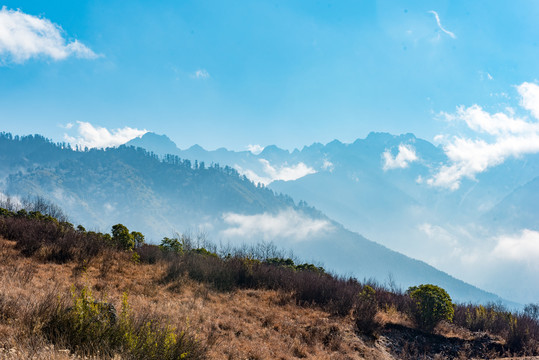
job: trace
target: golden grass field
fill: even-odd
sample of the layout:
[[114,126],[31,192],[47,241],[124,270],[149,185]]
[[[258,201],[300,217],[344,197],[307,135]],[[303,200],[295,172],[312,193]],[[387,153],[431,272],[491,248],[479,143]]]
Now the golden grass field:
[[[400,359],[445,359],[440,355],[419,354],[403,349],[395,350],[395,341],[386,330],[375,338],[357,334],[352,316],[333,316],[316,306],[298,306],[291,295],[281,291],[242,289],[225,292],[215,290],[209,285],[192,280],[185,276],[171,282],[162,281],[168,265],[164,262],[145,264],[133,262],[131,253],[110,249],[83,266],[74,262],[59,264],[42,261],[39,253],[31,257],[23,257],[15,247],[15,242],[0,238],[0,359],[63,359],[100,358],[98,354],[88,357],[51,344],[38,332],[41,325],[31,318],[39,306],[60,297],[69,301],[73,289],[89,288],[95,299],[107,301],[120,308],[123,294],[127,294],[133,314],[141,313],[148,314],[166,324],[194,335],[203,348],[208,359]],[[403,329],[413,328],[413,321],[392,307],[378,311],[376,318],[384,328],[391,324]],[[473,340],[482,335],[448,323],[442,323],[436,329],[437,334],[449,339]],[[503,339],[490,336],[491,341],[503,343]],[[465,352],[456,358],[467,359]],[[495,358],[489,356],[486,352],[484,358]]]

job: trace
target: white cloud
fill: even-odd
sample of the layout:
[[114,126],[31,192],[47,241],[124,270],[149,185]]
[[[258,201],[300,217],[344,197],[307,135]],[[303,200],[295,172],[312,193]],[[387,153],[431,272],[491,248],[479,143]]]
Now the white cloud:
[[438,13],[435,11],[427,11],[432,14],[433,14],[436,20],[437,24],[441,31],[442,31],[451,37],[451,38],[456,39],[456,35],[453,32],[449,31],[442,26]]
[[4,6],[0,11],[0,63],[23,63],[31,58],[40,57],[46,57],[56,60],[62,60],[72,56],[83,58],[92,59],[98,57],[92,50],[77,40],[67,42],[63,35],[64,31],[60,26],[51,22],[50,20],[26,14],[18,10],[9,10]]
[[520,234],[512,235],[504,235],[497,238],[497,243],[492,253],[494,255],[498,258],[502,259],[527,262],[530,263],[536,263],[537,259],[539,256],[539,232],[526,229],[523,229]]
[[261,183],[265,185],[267,185],[273,181],[271,178],[263,176],[259,176],[255,171],[249,169],[245,169],[240,166],[236,164],[235,163],[234,167],[240,174],[244,175],[250,180],[256,184]]
[[539,120],[539,87],[537,84],[525,82],[518,86],[517,85],[517,90],[520,96],[521,96],[521,100],[520,105],[527,110],[530,111],[534,118]]
[[244,169],[240,166],[236,164],[234,167],[240,173],[248,177],[252,181],[256,183],[261,183],[265,185],[277,180],[289,181],[298,179],[307,175],[317,173],[314,169],[301,162],[295,165],[287,166],[287,163],[278,168],[272,166],[268,160],[264,159],[258,159],[262,166],[262,175],[257,174],[256,172],[250,169]]
[[95,148],[102,148],[118,146],[126,143],[134,138],[140,137],[148,131],[127,127],[117,129],[109,130],[103,127],[94,127],[91,123],[85,122],[77,121],[77,127],[76,129],[77,135],[71,136],[66,133],[64,136],[65,140],[74,145],[78,145],[82,147]]
[[537,131],[539,128],[539,123],[531,123],[522,118],[515,117],[514,110],[510,109],[506,109],[507,113],[497,113],[491,114],[483,110],[481,106],[477,105],[473,105],[467,108],[459,106],[455,115],[446,114],[446,118],[451,121],[464,121],[470,129],[476,132],[497,136],[501,136],[509,134],[519,134]]
[[426,182],[431,185],[448,188],[454,190],[458,189],[463,178],[475,179],[475,175],[502,163],[508,158],[539,152],[539,86],[532,83],[524,83],[516,87],[521,98],[520,105],[525,109],[531,112],[533,119],[518,117],[513,109],[509,108],[505,112],[500,112],[492,114],[487,112],[479,105],[473,105],[467,108],[460,106],[454,115],[444,114],[447,120],[464,122],[469,129],[475,132],[476,138],[460,136],[449,137],[444,135],[439,135],[435,139],[443,143],[444,149],[450,163],[439,168],[437,172]]
[[299,241],[311,239],[312,237],[331,230],[333,227],[329,221],[325,220],[311,218],[300,212],[291,209],[287,209],[275,214],[266,213],[253,215],[245,215],[234,213],[227,213],[223,215],[223,220],[229,227],[220,233],[226,238],[235,238],[239,237],[248,238],[255,238],[267,241],[278,240],[284,238]]
[[447,155],[452,163],[441,167],[433,177],[426,181],[430,185],[444,187],[454,190],[458,189],[463,178],[475,179],[475,175],[485,171],[489,168],[503,163],[509,157],[517,157],[524,154],[535,153],[539,152],[539,133],[531,133],[518,136],[514,135],[498,138],[493,142],[490,143],[482,139],[473,140],[460,137],[456,137],[444,147]]
[[206,79],[210,78],[210,74],[204,69],[197,69],[193,75],[194,78],[199,79]]
[[249,144],[247,147],[247,150],[256,155],[260,154],[264,149],[264,147],[257,144],[251,145],[253,144]]
[[418,160],[415,150],[411,145],[400,144],[398,148],[398,153],[394,158],[391,153],[390,150],[386,150],[382,155],[384,162],[383,169],[386,170],[400,168],[407,168],[410,163]]
[[299,178],[303,177],[307,175],[316,173],[316,171],[302,162],[292,166],[283,166],[278,169],[272,167],[268,161],[264,159],[259,159],[264,165],[264,169],[267,174],[269,174],[272,179],[277,180],[282,180],[286,181],[295,180]]

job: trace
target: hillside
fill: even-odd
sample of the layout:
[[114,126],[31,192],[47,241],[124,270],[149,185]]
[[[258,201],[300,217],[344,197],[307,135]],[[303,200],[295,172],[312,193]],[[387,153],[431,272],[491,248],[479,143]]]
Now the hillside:
[[[402,255],[350,231],[303,202],[295,203],[290,197],[276,194],[268,188],[255,185],[231,167],[186,160],[173,156],[162,159],[143,150],[125,147],[103,150],[78,151],[49,145],[47,160],[40,165],[38,155],[43,146],[41,137],[31,141],[26,138],[17,140],[3,136],[4,148],[15,159],[19,159],[14,171],[6,173],[6,191],[21,196],[42,196],[56,203],[70,215],[72,221],[85,224],[89,229],[98,230],[108,229],[116,223],[122,223],[131,228],[137,228],[155,243],[178,232],[201,236],[214,242],[234,246],[266,242],[313,262],[321,263],[330,270],[364,279],[376,279],[379,283],[390,282],[395,286],[403,288],[426,282],[437,284],[447,289],[460,301],[480,303],[504,301],[497,296],[465,283],[420,261]],[[26,147],[21,146],[21,142],[30,144]],[[18,171],[25,164],[30,166]]]
[[31,195],[45,195],[58,203],[76,219],[83,219],[94,228],[108,227],[122,218],[128,218],[127,225],[137,225],[146,233],[157,238],[170,234],[175,230],[183,230],[193,225],[191,220],[219,216],[223,209],[234,212],[249,213],[274,210],[295,205],[289,197],[276,195],[270,190],[256,186],[229,167],[210,166],[173,157],[161,161],[154,155],[143,150],[123,147],[104,150],[75,151],[52,144],[39,137],[24,137],[19,140],[4,136],[2,140],[3,156],[10,159],[9,167],[3,171],[6,192],[22,196]]
[[2,210],[0,218],[0,356],[4,359],[73,359],[83,356],[99,359],[246,359],[431,359],[493,358],[511,355],[536,355],[539,351],[539,322],[530,314],[511,314],[502,308],[455,305],[454,323],[440,322],[431,334],[416,327],[411,316],[413,307],[408,294],[391,292],[372,283],[375,290],[354,280],[335,277],[309,264],[286,265],[266,256],[279,256],[279,253],[237,252],[221,257],[195,245],[190,239],[182,239],[180,252],[169,247],[139,244],[134,250],[124,250],[115,241],[117,235],[95,234],[37,213],[10,213]]

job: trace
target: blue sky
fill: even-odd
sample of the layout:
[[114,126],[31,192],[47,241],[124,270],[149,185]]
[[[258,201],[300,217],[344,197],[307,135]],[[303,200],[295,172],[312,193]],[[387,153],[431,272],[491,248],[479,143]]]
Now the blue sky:
[[[20,53],[22,44],[13,44],[0,23],[0,130],[18,134],[39,133],[58,141],[65,140],[65,133],[77,139],[80,122],[111,130],[129,128],[165,133],[183,148],[197,143],[211,150],[221,146],[242,151],[250,144],[273,144],[290,149],[317,142],[328,142],[336,138],[347,143],[374,131],[385,131],[397,134],[411,132],[429,140],[442,133],[465,131],[441,119],[439,113],[455,113],[457,106],[479,104],[486,110],[494,112],[519,103],[516,85],[539,80],[539,3],[532,1],[425,1],[421,2],[327,1],[112,1],[3,1],[3,21],[21,19],[23,14],[51,25],[63,37],[54,46],[26,47],[26,55]],[[13,41],[32,41],[22,37]]]

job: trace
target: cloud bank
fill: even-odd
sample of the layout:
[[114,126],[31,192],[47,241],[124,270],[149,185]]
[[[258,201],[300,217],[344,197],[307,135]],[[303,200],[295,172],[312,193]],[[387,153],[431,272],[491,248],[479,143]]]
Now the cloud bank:
[[95,127],[88,122],[77,121],[77,126],[73,126],[73,124],[66,125],[65,128],[70,130],[73,129],[77,133],[74,137],[66,133],[64,135],[64,139],[72,145],[75,146],[93,148],[103,148],[119,146],[137,137],[140,137],[149,131],[145,130],[140,130],[135,128],[127,127],[109,130],[103,127]]
[[250,169],[243,169],[240,165],[235,165],[234,168],[240,173],[248,177],[252,181],[256,183],[260,183],[267,185],[274,181],[279,180],[289,181],[298,179],[307,175],[317,173],[314,169],[301,162],[295,165],[289,166],[286,163],[279,168],[273,167],[267,159],[259,159],[259,161],[262,166],[262,175],[257,174],[256,172]]
[[403,168],[407,168],[410,163],[418,160],[415,150],[411,145],[400,144],[398,148],[398,153],[394,158],[391,153],[390,150],[386,150],[382,155],[384,162],[383,168],[385,172],[386,171],[392,169]]
[[223,220],[229,227],[220,233],[226,238],[254,238],[261,239],[265,241],[271,241],[284,238],[299,241],[306,240],[329,231],[333,228],[330,222],[326,220],[314,219],[292,209],[288,209],[275,214],[266,213],[253,215],[245,215],[234,213],[227,213],[223,215]]
[[475,179],[476,175],[504,162],[506,159],[539,152],[539,86],[532,83],[525,82],[516,87],[521,99],[520,106],[531,114],[532,118],[516,116],[514,109],[507,109],[506,112],[490,113],[477,104],[469,107],[458,107],[455,114],[443,114],[447,121],[464,123],[467,127],[475,133],[475,138],[460,136],[449,137],[440,135],[435,138],[442,143],[450,163],[441,167],[427,182],[430,185],[454,190],[458,189],[463,178]]
[[68,42],[63,36],[64,31],[60,26],[51,22],[50,20],[26,14],[18,10],[8,10],[5,6],[0,9],[0,63],[23,63],[31,58],[44,57],[50,58],[54,60],[63,60],[71,56],[79,58],[93,59],[99,56],[92,51],[92,50],[77,40]]

